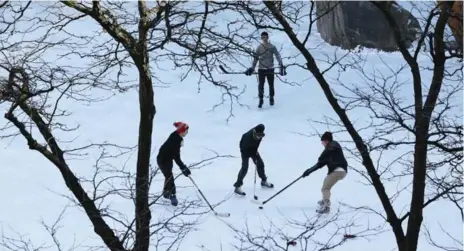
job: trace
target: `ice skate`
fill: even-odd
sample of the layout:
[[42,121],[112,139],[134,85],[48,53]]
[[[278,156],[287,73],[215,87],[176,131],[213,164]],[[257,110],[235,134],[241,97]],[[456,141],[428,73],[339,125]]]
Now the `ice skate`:
[[330,212],[330,201],[322,201],[322,203],[318,209],[315,211],[320,214],[325,214]]
[[171,203],[173,206],[177,206],[178,204],[178,200],[176,196],[177,195],[171,195],[170,198]]
[[239,195],[244,196],[247,194],[240,188],[242,187],[237,187],[234,189],[234,193],[238,194]]
[[265,181],[261,181],[261,186],[264,187],[270,188],[274,188],[274,185],[272,183]]

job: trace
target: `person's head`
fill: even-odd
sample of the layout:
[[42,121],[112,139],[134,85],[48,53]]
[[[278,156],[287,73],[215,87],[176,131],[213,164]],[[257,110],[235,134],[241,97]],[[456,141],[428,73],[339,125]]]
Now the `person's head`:
[[321,144],[325,147],[331,142],[333,141],[333,137],[331,132],[327,131],[321,136]]
[[261,33],[261,38],[264,43],[268,43],[269,37],[268,33],[264,31],[264,32]]
[[265,127],[263,124],[259,124],[254,128],[253,133],[253,138],[256,140],[262,139],[265,135],[264,133]]
[[185,137],[188,133],[189,127],[186,123],[180,122],[176,122],[173,124],[176,128],[177,133],[182,137]]

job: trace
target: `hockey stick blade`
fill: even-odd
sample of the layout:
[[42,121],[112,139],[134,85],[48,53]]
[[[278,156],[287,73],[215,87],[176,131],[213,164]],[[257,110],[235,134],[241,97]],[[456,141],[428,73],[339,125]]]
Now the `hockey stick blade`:
[[222,213],[214,212],[215,216],[222,217],[230,217],[230,213]]
[[219,67],[224,74],[243,74],[246,72],[230,72],[225,69],[223,65],[220,65]]

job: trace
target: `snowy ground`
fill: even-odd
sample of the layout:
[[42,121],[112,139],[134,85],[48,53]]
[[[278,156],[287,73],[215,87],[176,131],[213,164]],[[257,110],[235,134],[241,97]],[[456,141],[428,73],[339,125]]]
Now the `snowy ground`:
[[[275,184],[275,190],[261,189],[258,184],[257,195],[263,200],[302,174],[305,169],[313,165],[323,148],[318,137],[305,137],[299,134],[322,132],[328,128],[306,121],[321,119],[325,116],[335,117],[319,86],[309,73],[295,67],[289,69],[286,78],[300,84],[295,86],[284,84],[276,80],[276,105],[270,109],[267,100],[262,110],[257,109],[257,86],[255,77],[237,76],[222,76],[248,88],[239,100],[250,107],[234,105],[232,118],[227,122],[229,114],[229,103],[210,111],[221,99],[221,90],[206,84],[202,85],[200,93],[193,77],[183,82],[155,89],[155,102],[157,109],[154,125],[153,161],[159,147],[174,129],[172,122],[183,121],[190,125],[190,131],[185,140],[181,158],[188,164],[213,156],[209,149],[224,155],[232,155],[236,158],[215,159],[212,164],[193,171],[192,176],[210,201],[214,203],[227,200],[216,208],[220,212],[231,212],[231,218],[219,219],[211,214],[202,215],[197,230],[189,233],[181,245],[180,250],[201,250],[200,246],[213,251],[219,250],[228,251],[237,250],[233,245],[240,245],[235,234],[226,224],[232,224],[235,228],[244,229],[246,223],[256,236],[270,228],[270,219],[280,229],[294,236],[302,231],[286,227],[285,218],[304,221],[306,216],[313,217],[316,203],[320,198],[320,186],[326,173],[323,169],[300,181],[270,202],[261,210],[248,200],[252,199],[254,167],[252,163],[243,188],[248,194],[247,198],[239,198],[232,194],[233,185],[240,167],[238,143],[242,134],[258,123],[266,125],[266,136],[261,144],[260,152],[264,160],[269,181]],[[4,198],[0,213],[0,223],[5,233],[12,234],[12,230],[25,235],[36,243],[50,242],[50,238],[40,225],[41,219],[51,224],[69,201],[59,194],[70,195],[55,167],[37,153],[30,151],[22,138],[18,137],[13,141],[1,140],[0,196]],[[106,141],[127,145],[136,145],[139,119],[137,93],[133,91],[118,95],[105,102],[87,107],[80,104],[67,103],[68,108],[75,113],[67,122],[81,125],[78,133],[67,135],[67,139],[75,138],[81,144]],[[359,183],[364,179],[354,172],[349,172],[348,176],[333,189],[333,211],[340,209],[343,213],[335,223],[342,225],[353,220],[357,225],[343,230],[335,237],[335,241],[345,233],[356,233],[365,229],[383,223],[379,216],[362,213],[340,206],[339,201],[354,206],[368,206],[380,208],[379,201],[373,188]],[[74,242],[85,246],[76,250],[87,250],[86,246],[100,242],[85,214],[80,209],[70,208],[64,216],[58,236],[62,245],[69,246]],[[442,244],[453,245],[448,238],[441,235],[439,226],[458,237],[462,236],[462,227],[456,210],[448,211],[449,203],[439,202],[425,209],[424,224],[432,227],[435,238],[443,240]],[[387,224],[383,235],[347,241],[340,250],[348,251],[371,250],[394,250],[396,243]],[[391,67],[403,62],[401,55],[395,54],[369,55],[369,65],[385,69],[382,59]],[[97,152],[85,160],[71,160],[72,169],[81,176],[92,175]],[[182,176],[176,180],[180,201],[195,198],[199,195],[188,179]],[[332,224],[317,233],[313,241],[326,242],[337,228]],[[130,217],[134,211],[130,201],[119,200],[109,202]],[[345,53],[328,46],[321,46],[311,52],[322,58],[324,54]],[[172,209],[156,205],[153,209],[153,219],[171,214]],[[125,164],[129,170],[134,170],[135,155],[115,162],[120,168]],[[295,53],[289,46],[286,37],[270,38],[278,45],[287,42],[285,53]],[[436,251],[422,237],[418,251]],[[162,176],[158,175],[152,187],[152,193],[158,193],[161,188]],[[348,71],[339,79],[356,82],[357,76]],[[409,198],[407,194],[394,204],[398,208],[407,205]],[[392,184],[386,187],[392,194],[398,184]],[[348,139],[346,134],[335,134],[336,139]],[[321,42],[315,33],[312,43],[317,44]],[[364,114],[352,114],[352,116],[362,120]],[[404,71],[403,78],[409,78],[408,71]],[[424,74],[424,81],[428,81],[430,75]],[[285,240],[279,240],[281,245],[285,245]],[[350,165],[359,165],[351,161]]]

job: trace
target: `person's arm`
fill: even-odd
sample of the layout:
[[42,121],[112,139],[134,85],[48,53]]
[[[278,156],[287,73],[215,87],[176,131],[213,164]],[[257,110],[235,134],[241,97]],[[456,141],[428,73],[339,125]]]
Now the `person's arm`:
[[259,59],[260,51],[260,44],[256,49],[254,55],[253,54],[253,59],[252,66],[249,68],[254,69],[255,69],[257,63]]
[[259,138],[256,148],[256,154],[258,157],[259,153],[258,151],[261,141],[262,141],[262,137],[260,140]]
[[302,177],[306,177],[312,173],[313,172],[321,168],[327,164],[327,161],[330,156],[331,153],[328,151],[330,151],[327,146],[319,157],[318,160],[318,162],[314,165],[306,170],[305,171],[302,176]]
[[182,170],[188,167],[182,162],[180,152],[181,143],[179,141],[179,144],[175,146],[174,153],[174,160],[175,162],[179,167]]
[[187,167],[183,162],[181,159],[180,154],[181,153],[177,154],[176,155],[174,158],[174,160],[181,170],[186,169],[184,168],[188,168]]
[[327,146],[319,157],[317,162],[315,166],[317,167],[316,169],[322,168],[322,167],[326,165],[330,156],[330,151]]
[[278,66],[282,68],[283,66],[283,62],[281,56],[279,52],[275,46],[273,46],[273,53],[277,60],[279,64],[280,65]]

